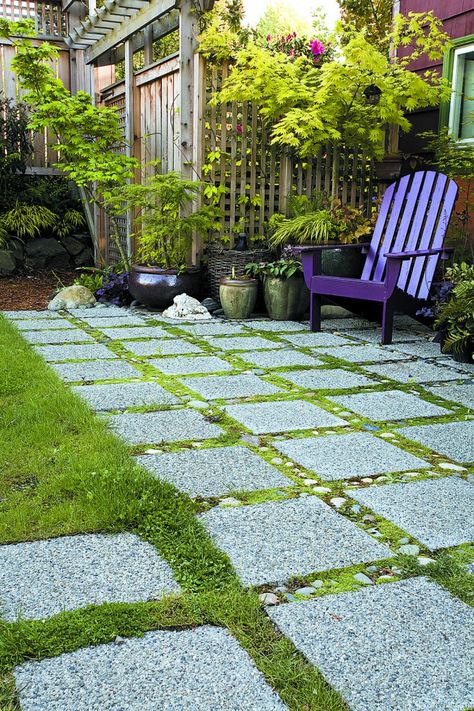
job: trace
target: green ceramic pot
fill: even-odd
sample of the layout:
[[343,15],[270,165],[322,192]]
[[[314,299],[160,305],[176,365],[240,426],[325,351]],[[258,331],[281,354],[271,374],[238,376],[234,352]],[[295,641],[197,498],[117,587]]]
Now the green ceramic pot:
[[257,279],[250,278],[246,279],[242,278],[233,279],[224,277],[220,281],[219,296],[224,313],[227,318],[234,319],[247,319],[254,311],[257,298],[258,283]]
[[296,274],[291,277],[284,279],[279,278],[265,277],[264,284],[264,296],[266,308],[271,319],[278,320],[301,320],[309,308],[309,302],[310,296],[302,274]]

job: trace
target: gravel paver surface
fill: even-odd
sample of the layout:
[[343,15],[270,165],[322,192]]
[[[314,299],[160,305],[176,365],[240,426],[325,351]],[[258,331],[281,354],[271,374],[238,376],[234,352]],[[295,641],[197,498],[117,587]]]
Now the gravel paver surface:
[[190,325],[185,325],[179,326],[180,330],[197,337],[203,336],[222,335],[229,335],[245,333],[245,330],[243,324],[236,323],[229,321],[216,321],[200,323]]
[[94,342],[93,338],[81,329],[74,327],[62,330],[46,330],[22,332],[22,337],[26,339],[30,344],[51,344],[74,343],[86,342],[90,343]]
[[308,331],[308,324],[294,321],[285,321],[263,320],[257,320],[255,321],[245,321],[245,326],[253,330],[276,333],[283,332],[287,332]]
[[463,422],[454,422],[439,424],[424,425],[402,428],[397,431],[404,436],[456,461],[463,462],[474,462],[474,425],[472,421],[467,421]]
[[109,315],[108,317],[95,317],[95,314],[90,316],[89,314],[80,317],[82,321],[83,321],[93,328],[106,329],[113,327],[122,327],[145,326],[146,322],[141,318],[135,315],[130,315],[127,311],[124,315],[116,316]]
[[328,481],[417,469],[430,467],[428,463],[389,443],[368,433],[351,433],[339,435],[330,435],[274,442],[274,446],[281,452],[301,465],[314,472],[321,478]]
[[100,329],[103,335],[114,340],[130,340],[147,338],[152,339],[171,338],[170,334],[159,326],[140,326],[130,327],[124,326],[120,328],[108,328]]
[[299,351],[284,349],[280,349],[275,351],[262,351],[248,352],[239,354],[239,358],[251,364],[260,368],[268,368],[273,369],[279,367],[306,366],[316,366],[322,364],[314,356],[303,353]]
[[65,382],[72,382],[134,378],[140,377],[141,373],[127,362],[116,360],[97,360],[93,361],[86,361],[79,363],[70,363],[52,364],[52,366]]
[[403,530],[409,533],[432,550],[460,545],[464,543],[474,542],[474,485],[455,476],[432,480],[425,480],[403,484],[384,485],[351,492],[351,496],[399,526]]
[[165,338],[167,339],[144,341],[127,341],[123,344],[126,349],[136,355],[141,356],[166,355],[164,356],[174,355],[193,354],[202,353],[201,348],[185,340]]
[[294,401],[278,401],[231,405],[223,408],[231,417],[241,423],[255,434],[274,433],[296,430],[311,429],[323,427],[343,426],[347,424],[344,420],[313,404],[303,400]]
[[276,342],[263,337],[250,335],[246,336],[245,335],[232,337],[202,337],[212,348],[225,351],[252,351],[262,349],[273,350],[282,348],[285,344]]
[[179,403],[179,399],[154,382],[144,381],[140,382],[110,383],[91,385],[85,385],[74,387],[74,392],[87,401],[94,411],[122,410],[132,407],[171,405]]
[[293,482],[285,477],[276,469],[245,447],[239,446],[193,450],[185,450],[181,452],[139,456],[137,461],[156,476],[175,485],[176,487],[192,496],[205,498],[222,496],[231,492],[264,490],[291,486]]
[[263,380],[252,374],[237,375],[207,376],[191,378],[185,378],[181,380],[186,386],[202,395],[205,399],[218,399],[235,398],[260,395],[269,395],[281,392],[281,389]]
[[365,561],[392,557],[390,549],[376,541],[337,513],[317,497],[309,497],[230,508],[216,507],[202,515],[201,519],[218,546],[228,554],[243,584],[248,586],[280,581],[296,576],[351,565]]
[[69,360],[85,360],[108,359],[116,359],[118,356],[105,346],[100,344],[91,344],[77,345],[65,344],[63,345],[57,345],[35,346],[37,351],[47,362],[59,362]]
[[40,311],[30,310],[25,310],[13,311],[5,310],[0,312],[4,317],[11,320],[40,319],[51,319],[58,318],[58,313],[56,312],[45,310]]
[[128,602],[145,601],[180,591],[175,581],[170,566],[160,558],[155,548],[150,544],[129,533],[111,535],[91,534],[0,546],[0,606],[4,619],[14,621],[19,614],[26,619],[41,619],[53,616],[64,610],[73,610],[93,604],[102,604],[106,602]]
[[[435,395],[442,398],[459,403],[470,409],[474,409],[474,383],[466,383],[462,384],[453,384],[446,386],[435,386],[426,387],[426,389]],[[459,374],[458,372],[457,377],[464,377],[464,374]]]
[[293,371],[284,373],[279,373],[279,376],[290,381],[298,386],[308,390],[335,390],[365,386],[376,385],[376,381],[364,375],[337,368],[326,369]]
[[474,610],[428,579],[421,577],[366,588],[359,591],[326,596],[294,605],[289,604],[267,609],[268,613],[279,628],[343,695],[352,711],[460,711],[474,706],[474,678],[472,672],[472,660],[474,656]]
[[34,318],[34,319],[21,320],[15,321],[14,326],[21,331],[31,331],[53,329],[63,329],[78,328],[65,318],[60,318],[38,319]]
[[[380,329],[361,328],[352,330],[348,335],[356,339],[375,344],[380,344],[382,335]],[[419,340],[419,336],[415,332],[395,330],[393,332],[393,344],[396,345],[400,343],[410,342]]]
[[305,333],[288,335],[286,334],[281,337],[296,347],[312,348],[326,346],[341,346],[350,344],[350,341],[340,336],[334,334],[323,332],[307,332]]
[[29,662],[16,668],[15,676],[20,695],[22,711],[159,711],[283,711],[286,707],[254,665],[248,654],[226,630],[216,627],[205,626],[190,630],[149,632],[141,638],[129,638],[118,644],[98,645],[39,662]]
[[406,363],[389,363],[374,365],[367,365],[363,368],[369,372],[404,383],[419,383],[449,381],[453,381],[468,377],[468,375],[459,372],[451,368],[444,367],[440,364],[434,364],[421,360],[416,360]]
[[76,317],[83,318],[100,318],[123,317],[134,316],[133,311],[125,307],[98,305],[94,306],[96,307],[90,308],[69,309],[68,313]]
[[426,401],[415,395],[396,390],[389,390],[382,392],[372,392],[347,395],[333,396],[329,398],[334,402],[367,418],[376,421],[396,420],[447,415],[451,413],[451,410],[438,406]]
[[201,440],[218,437],[223,433],[222,429],[206,420],[201,413],[191,410],[172,410],[174,411],[143,413],[128,413],[110,416],[109,422],[112,429],[127,442],[131,444],[158,444],[162,442],[181,441],[193,439]]
[[402,360],[406,360],[410,359],[410,354],[402,353],[391,350],[386,346],[378,346],[370,344],[366,345],[359,345],[354,341],[352,345],[335,347],[321,347],[317,351],[333,357],[342,359],[352,363],[379,362]]
[[173,375],[190,375],[214,373],[234,370],[233,366],[223,359],[213,356],[202,356],[192,357],[179,356],[172,358],[158,358],[147,361],[163,373]]
[[440,349],[440,345],[441,344],[419,339],[416,343],[410,343],[396,344],[386,347],[396,351],[424,358],[439,358],[444,357]]

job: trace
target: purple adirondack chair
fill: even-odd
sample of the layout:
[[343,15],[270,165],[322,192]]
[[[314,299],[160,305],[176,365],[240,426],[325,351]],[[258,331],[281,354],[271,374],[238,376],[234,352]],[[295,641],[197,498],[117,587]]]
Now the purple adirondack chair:
[[321,296],[347,298],[382,303],[382,344],[392,343],[393,317],[395,307],[413,315],[428,298],[432,280],[439,258],[447,259],[453,250],[442,246],[458,191],[456,183],[443,174],[432,171],[418,171],[400,179],[389,186],[385,192],[371,242],[359,245],[367,254],[362,276],[358,279],[324,276],[321,272],[322,250],[342,247],[346,245],[323,245],[301,249],[305,281],[311,293],[310,312],[310,326],[312,331],[321,331]]

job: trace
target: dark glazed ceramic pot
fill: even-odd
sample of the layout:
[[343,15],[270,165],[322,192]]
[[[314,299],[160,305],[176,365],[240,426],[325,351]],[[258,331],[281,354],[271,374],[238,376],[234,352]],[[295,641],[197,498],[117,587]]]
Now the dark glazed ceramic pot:
[[266,308],[271,319],[276,320],[301,320],[306,312],[309,308],[310,296],[309,291],[304,281],[303,275],[298,274],[285,279],[265,277],[264,284],[264,295]]
[[129,284],[129,290],[133,297],[143,305],[153,309],[165,309],[171,305],[175,296],[185,293],[197,299],[201,297],[202,280],[200,268],[191,268],[179,275],[176,270],[167,270],[162,268],[133,265],[130,275]]
[[366,257],[362,252],[360,248],[354,246],[353,248],[349,247],[329,249],[322,251],[322,274],[329,276],[352,278],[360,278],[362,272]]

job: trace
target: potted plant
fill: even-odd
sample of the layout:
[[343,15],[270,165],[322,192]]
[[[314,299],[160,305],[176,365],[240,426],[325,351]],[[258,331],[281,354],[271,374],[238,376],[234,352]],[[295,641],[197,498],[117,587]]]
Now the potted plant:
[[[345,245],[358,242],[362,237],[370,234],[373,228],[373,221],[357,209],[344,205],[337,199],[330,199],[322,193],[317,193],[312,197],[292,195],[288,197],[287,204],[288,217],[278,214],[274,215],[270,221],[271,231],[268,242],[275,247],[289,245],[341,243]],[[359,247],[325,250],[322,255],[322,270],[325,275],[356,278],[360,278],[365,258]]]
[[231,276],[221,278],[219,294],[222,307],[227,318],[236,319],[245,319],[249,317],[254,310],[257,298],[258,280],[251,276],[246,275],[238,276],[234,267]]
[[453,284],[450,298],[440,305],[437,310],[437,317],[435,323],[441,334],[441,350],[445,353],[452,353],[455,361],[473,363],[474,351],[474,266],[463,263],[455,265],[446,271],[446,276]]
[[207,205],[193,210],[193,204],[201,193],[202,183],[185,179],[175,172],[164,174],[154,174],[142,183],[130,184],[118,190],[107,200],[117,214],[129,210],[135,214],[135,231],[134,236],[136,244],[135,262],[132,266],[129,281],[129,290],[134,298],[150,308],[163,309],[171,305],[175,296],[183,293],[198,298],[201,292],[201,272],[199,268],[187,266],[193,233],[205,233],[214,228],[217,215],[217,209]]
[[246,272],[253,276],[259,276],[263,278],[265,306],[270,317],[275,320],[301,320],[309,307],[309,293],[303,278],[301,261],[292,256],[283,256],[279,260],[267,263],[251,263],[247,265]]

